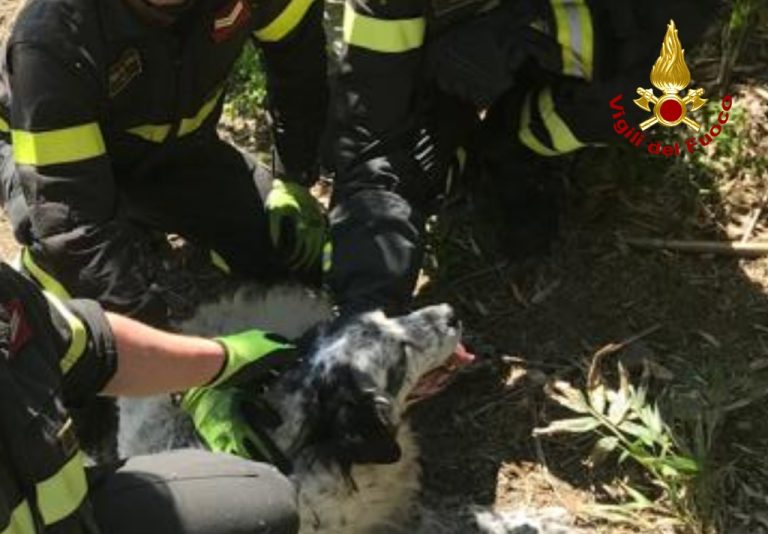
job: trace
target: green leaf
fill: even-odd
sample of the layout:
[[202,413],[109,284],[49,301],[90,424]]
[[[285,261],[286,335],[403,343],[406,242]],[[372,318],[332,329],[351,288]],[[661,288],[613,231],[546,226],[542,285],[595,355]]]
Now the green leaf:
[[696,475],[701,471],[701,467],[694,459],[683,456],[676,455],[672,455],[664,459],[664,462],[668,465],[681,472],[688,475]]
[[680,478],[680,474],[678,470],[662,461],[659,461],[657,467],[663,477],[670,479],[676,479]]
[[549,435],[564,433],[585,433],[594,430],[600,426],[600,421],[591,417],[580,417],[555,421],[543,428],[536,428],[533,432],[534,436]]
[[628,484],[624,483],[620,485],[626,491],[631,498],[633,503],[634,504],[642,508],[650,508],[654,507],[654,503],[638,490]]
[[623,421],[618,427],[620,431],[640,439],[646,446],[651,447],[654,445],[655,441],[653,433],[646,427],[629,421]]

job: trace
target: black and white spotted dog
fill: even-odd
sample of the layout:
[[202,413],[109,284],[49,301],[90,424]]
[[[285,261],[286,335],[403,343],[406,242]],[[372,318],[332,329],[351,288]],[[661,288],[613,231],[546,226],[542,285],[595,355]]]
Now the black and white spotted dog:
[[[449,305],[432,306],[395,319],[378,312],[360,315],[331,330],[324,327],[333,314],[327,301],[302,289],[285,287],[272,289],[246,288],[217,303],[202,306],[194,318],[182,325],[183,332],[213,336],[257,327],[296,339],[315,329],[304,350],[305,361],[276,380],[262,397],[282,420],[269,433],[270,440],[292,465],[294,478],[298,486],[303,532],[350,534],[389,532],[413,532],[420,485],[419,453],[404,411],[411,401],[433,394],[443,386],[452,369],[469,363],[472,359],[459,342],[462,330]],[[164,396],[145,399],[121,399],[119,443],[121,456],[151,453],[174,448],[200,446],[187,417]]]

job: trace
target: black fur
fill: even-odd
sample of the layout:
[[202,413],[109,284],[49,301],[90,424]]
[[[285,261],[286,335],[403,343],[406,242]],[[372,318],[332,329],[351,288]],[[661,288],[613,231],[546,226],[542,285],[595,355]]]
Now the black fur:
[[302,448],[313,447],[317,450],[320,462],[338,464],[343,472],[348,477],[353,464],[389,464],[397,462],[401,456],[401,450],[396,440],[396,426],[392,416],[392,398],[385,392],[377,391],[370,380],[347,367],[332,368],[325,376],[314,381],[306,406],[308,431]]

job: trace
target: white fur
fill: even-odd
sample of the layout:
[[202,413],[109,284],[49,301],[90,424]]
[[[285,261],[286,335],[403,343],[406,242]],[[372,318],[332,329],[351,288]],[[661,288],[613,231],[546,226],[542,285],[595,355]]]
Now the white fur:
[[[420,478],[419,451],[407,418],[400,420],[405,410],[407,394],[422,374],[443,362],[458,341],[458,333],[441,323],[438,329],[424,329],[425,310],[397,320],[388,319],[381,313],[367,314],[363,323],[378,330],[382,337],[405,341],[408,346],[407,370],[403,384],[395,397],[396,420],[398,424],[397,440],[403,453],[398,463],[387,465],[353,465],[351,472],[354,488],[335,465],[316,461],[312,449],[292,456],[294,479],[299,489],[301,533],[335,534],[432,533],[465,533],[469,532],[562,534],[572,532],[568,521],[545,525],[535,517],[529,521],[518,513],[493,512],[464,506],[457,509],[421,510],[419,506]],[[256,287],[247,287],[216,303],[201,306],[194,319],[180,326],[183,331],[199,335],[213,336],[255,328],[272,331],[289,338],[295,338],[331,317],[331,307],[326,298],[298,287],[279,287],[266,290]],[[160,452],[168,449],[200,446],[188,417],[165,396],[139,399],[120,399],[119,450],[122,457]],[[377,387],[386,387],[387,368],[393,364],[393,349],[391,345],[365,344],[360,340],[360,323],[322,339],[311,361],[310,375],[327,372],[335,366],[351,366],[373,380]],[[264,396],[281,416],[283,423],[271,435],[280,450],[290,451],[299,438],[306,418],[302,402],[302,389],[283,387],[279,381]],[[451,308],[444,306],[429,308],[430,320],[444,321]],[[349,342],[361,344],[353,352],[347,351]]]
[[[294,458],[294,478],[299,488],[302,532],[357,534],[369,532],[410,532],[408,519],[415,516],[420,474],[417,446],[408,423],[403,421],[398,428],[398,442],[402,450],[401,461],[390,465],[354,465],[351,472],[354,488],[344,478],[338,468],[315,461],[310,450]],[[219,335],[257,327],[293,338],[331,317],[330,304],[322,298],[297,287],[280,287],[266,291],[250,288],[238,291],[233,297],[202,306],[194,319],[181,326],[183,331],[200,335]],[[165,396],[139,399],[120,399],[119,453],[123,457],[160,452],[171,448],[200,447],[188,418]],[[283,394],[279,385],[267,393],[267,398],[282,416],[283,423],[274,433],[273,438],[282,451],[290,450],[300,432],[303,415],[300,403],[300,392]],[[313,367],[320,373],[323,367],[334,364],[335,346],[343,342],[343,335],[327,340],[316,356]],[[400,324],[389,323],[383,315],[373,313],[370,319],[395,334],[402,334]],[[384,378],[385,369],[375,369],[375,362],[361,358],[360,367],[375,376],[377,383]],[[443,352],[457,343],[455,338],[441,343]],[[441,363],[445,355],[430,364],[429,368]],[[405,395],[402,396],[400,410],[404,410]]]

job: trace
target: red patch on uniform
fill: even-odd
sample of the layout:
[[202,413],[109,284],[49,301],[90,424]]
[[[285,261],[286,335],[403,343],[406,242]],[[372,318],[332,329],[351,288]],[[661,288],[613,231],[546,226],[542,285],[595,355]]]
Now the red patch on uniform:
[[14,299],[4,305],[9,315],[9,352],[11,356],[16,355],[26,344],[32,338],[32,331],[26,319],[24,308],[20,300]]
[[236,0],[228,3],[214,15],[213,26],[211,35],[215,43],[219,43],[228,39],[238,30],[250,20],[251,16],[250,6],[248,0]]

